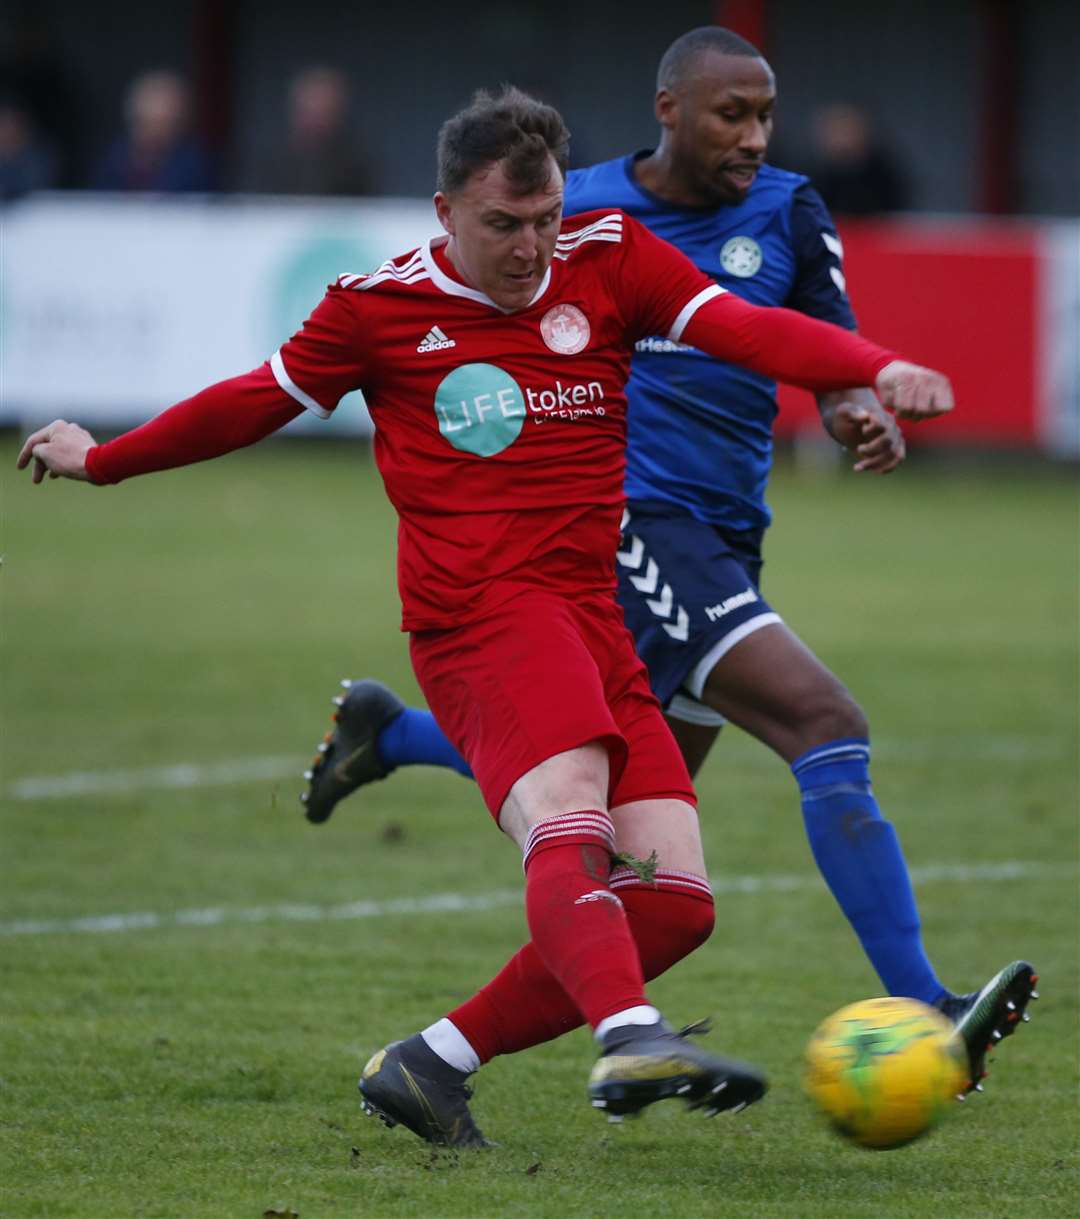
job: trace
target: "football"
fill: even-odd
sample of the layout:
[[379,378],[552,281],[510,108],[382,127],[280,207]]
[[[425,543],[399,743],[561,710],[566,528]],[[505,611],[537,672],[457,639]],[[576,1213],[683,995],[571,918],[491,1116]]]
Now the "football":
[[835,1131],[861,1147],[880,1150],[899,1147],[925,1134],[938,1122],[968,1081],[967,1055],[950,1022],[935,1009],[913,999],[886,997],[864,1000],[842,1008],[824,1020],[811,1037],[806,1052],[804,1088]]

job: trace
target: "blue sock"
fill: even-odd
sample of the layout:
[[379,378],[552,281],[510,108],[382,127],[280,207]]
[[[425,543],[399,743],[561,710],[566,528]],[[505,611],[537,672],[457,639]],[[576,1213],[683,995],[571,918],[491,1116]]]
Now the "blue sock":
[[843,738],[820,745],[797,758],[790,766],[800,788],[805,826],[815,860],[832,893],[857,934],[868,957],[889,994],[912,997],[933,1005],[946,993],[924,952],[920,935],[920,921],[907,867],[893,826],[882,817],[872,791],[869,774],[870,742],[860,738]]
[[468,778],[474,777],[469,766],[446,737],[429,711],[407,707],[381,730],[376,740],[376,750],[383,765],[390,771],[400,765],[424,764],[451,768]]

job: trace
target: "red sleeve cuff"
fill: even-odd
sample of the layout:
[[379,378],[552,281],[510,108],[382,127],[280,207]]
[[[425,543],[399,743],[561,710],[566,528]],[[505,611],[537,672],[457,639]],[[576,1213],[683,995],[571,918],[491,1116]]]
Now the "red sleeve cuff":
[[99,453],[103,446],[99,444],[94,446],[88,450],[85,463],[88,477],[90,482],[95,485],[110,485],[110,480],[101,468]]

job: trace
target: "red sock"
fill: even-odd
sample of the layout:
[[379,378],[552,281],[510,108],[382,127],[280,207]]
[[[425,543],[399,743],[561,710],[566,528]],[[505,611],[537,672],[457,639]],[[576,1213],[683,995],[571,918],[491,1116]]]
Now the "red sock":
[[707,940],[714,927],[716,909],[707,879],[688,873],[658,868],[651,883],[644,882],[633,869],[621,866],[613,871],[609,882],[612,889],[623,901],[638,950],[644,977],[647,981],[660,975]]
[[[473,1047],[482,1062],[551,1040],[584,1023],[581,1012],[541,959],[534,942],[520,949],[496,977],[448,1017]],[[653,882],[645,883],[628,867],[613,871],[609,884],[622,901],[641,964],[644,981],[658,976],[707,940],[714,924],[714,905],[707,881],[691,874],[659,869]]]
[[605,812],[590,810],[545,819],[533,827],[525,844],[526,912],[533,944],[540,958],[593,1028],[603,1019],[627,1008],[647,1004],[639,959],[621,902],[608,886],[614,842],[614,827]]

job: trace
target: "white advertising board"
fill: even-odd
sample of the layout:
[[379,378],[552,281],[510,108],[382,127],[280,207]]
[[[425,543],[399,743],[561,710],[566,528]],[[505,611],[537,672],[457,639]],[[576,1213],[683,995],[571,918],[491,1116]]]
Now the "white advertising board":
[[1041,447],[1057,456],[1075,459],[1080,458],[1080,223],[1047,222],[1043,234],[1043,265],[1046,271],[1041,278],[1042,295],[1040,324],[1042,385],[1039,400],[1042,406],[1039,423]]
[[[412,249],[439,229],[430,202],[415,199],[341,202],[232,199],[220,201],[57,195],[35,197],[3,212],[1,421],[28,423],[57,415],[74,416],[88,426],[125,427],[210,384],[260,365],[302,323],[340,272],[370,272],[385,258]],[[371,428],[359,394],[349,396],[333,422],[350,430]]]
[[[190,199],[46,193],[18,202],[0,211],[0,424],[28,426],[56,416],[74,417],[92,429],[123,430],[211,383],[260,365],[301,324],[339,273],[372,271],[383,260],[416,247],[439,229],[430,200]],[[1080,222],[1037,222],[1040,235],[1039,385],[1031,391],[1041,404],[1037,430],[1039,448],[1066,458],[1080,455]],[[288,430],[370,432],[371,424],[360,394],[348,395],[329,423],[305,415]]]

